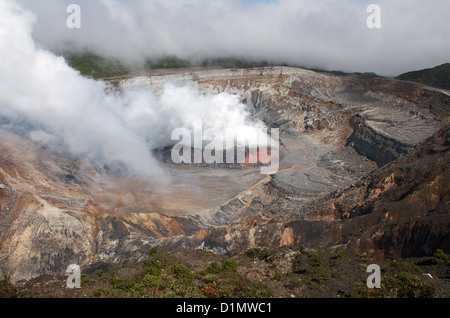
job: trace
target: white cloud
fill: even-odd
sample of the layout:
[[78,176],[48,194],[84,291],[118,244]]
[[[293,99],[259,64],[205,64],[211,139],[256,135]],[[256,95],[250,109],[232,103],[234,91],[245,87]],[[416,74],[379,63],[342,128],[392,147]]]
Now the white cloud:
[[304,0],[283,0],[250,4],[240,0],[186,0],[182,1],[162,0],[75,0],[82,7],[82,30],[70,30],[65,27],[66,6],[74,0],[19,0],[28,8],[36,13],[39,19],[34,36],[40,42],[54,49],[66,48],[70,42],[76,47],[88,48],[102,55],[117,57],[131,61],[138,61],[144,58],[165,55],[176,55],[182,58],[195,58],[233,56],[267,60],[276,63],[284,62],[311,67],[322,67],[329,70],[358,71],[371,71],[387,75],[393,75],[414,69],[448,62],[450,25],[447,21],[447,14],[450,10],[450,2],[446,0],[380,0],[375,2],[380,5],[382,12],[382,29],[369,30],[366,25],[368,1]]

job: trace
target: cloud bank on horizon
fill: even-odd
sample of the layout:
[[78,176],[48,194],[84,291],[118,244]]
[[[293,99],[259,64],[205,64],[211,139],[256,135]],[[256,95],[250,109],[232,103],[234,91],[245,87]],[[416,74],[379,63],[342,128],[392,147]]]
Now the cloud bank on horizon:
[[[238,58],[349,72],[374,72],[381,75],[394,76],[408,71],[430,67],[449,62],[450,44],[450,25],[446,17],[450,11],[450,0],[374,0],[370,1],[354,0],[339,1],[333,0],[274,0],[270,1],[256,0],[125,0],[17,0],[21,5],[36,15],[36,20],[33,37],[42,46],[56,52],[68,50],[88,50],[101,56],[117,58],[130,63],[139,63],[148,58],[171,56],[192,60],[211,58],[233,57]],[[66,27],[67,6],[74,3],[81,7],[81,29],[70,29]],[[372,3],[378,4],[381,9],[381,29],[368,29],[366,22],[368,17],[367,6]]]

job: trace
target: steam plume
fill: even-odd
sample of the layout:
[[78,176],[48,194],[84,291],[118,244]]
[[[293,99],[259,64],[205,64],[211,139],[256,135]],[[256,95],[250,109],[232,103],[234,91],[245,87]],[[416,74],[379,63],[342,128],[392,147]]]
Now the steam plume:
[[225,93],[218,95],[201,95],[195,85],[180,87],[172,83],[166,85],[161,96],[157,99],[151,90],[142,88],[135,90],[129,90],[120,95],[105,93],[108,87],[105,82],[85,78],[67,65],[65,60],[37,46],[32,37],[33,26],[36,20],[35,16],[10,0],[0,0],[0,116],[9,128],[20,125],[28,127],[27,136],[33,140],[77,156],[113,163],[117,162],[125,165],[130,173],[159,180],[165,174],[151,154],[151,148],[169,146],[172,142],[170,136],[173,129],[182,126],[189,128],[195,120],[202,120],[206,127],[255,130],[263,128],[260,123],[256,126],[248,121],[248,113],[237,97]]

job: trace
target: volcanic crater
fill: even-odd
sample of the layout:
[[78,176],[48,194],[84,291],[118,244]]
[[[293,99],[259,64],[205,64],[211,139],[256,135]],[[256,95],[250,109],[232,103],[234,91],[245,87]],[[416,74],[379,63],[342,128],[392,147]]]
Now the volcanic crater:
[[154,70],[150,72],[106,79],[117,92],[126,89],[150,89],[158,95],[165,82],[196,83],[201,93],[218,94],[224,92],[239,96],[254,118],[263,121],[268,129],[278,128],[280,133],[279,167],[277,172],[269,175],[261,174],[260,164],[175,164],[170,161],[170,149],[155,149],[154,154],[169,177],[164,183],[153,183],[139,177],[130,178],[114,172],[107,166],[64,155],[32,142],[19,132],[3,131],[0,141],[0,272],[8,274],[15,281],[29,279],[47,272],[63,272],[72,262],[87,267],[100,262],[113,263],[143,260],[149,248],[156,246],[161,248],[182,247],[208,250],[219,253],[263,245],[278,246],[311,246],[332,249],[346,247],[378,258],[428,255],[437,248],[450,252],[449,230],[449,115],[450,95],[448,91],[388,78],[368,78],[358,75],[339,75],[290,67],[263,67],[246,69],[208,69]]

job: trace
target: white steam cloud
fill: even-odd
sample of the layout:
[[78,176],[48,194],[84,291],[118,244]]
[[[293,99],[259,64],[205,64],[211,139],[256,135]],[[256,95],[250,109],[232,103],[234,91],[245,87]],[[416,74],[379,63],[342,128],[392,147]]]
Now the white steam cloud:
[[228,128],[247,131],[259,131],[265,127],[260,123],[250,123],[248,113],[238,97],[223,93],[218,95],[202,95],[194,85],[179,87],[172,83],[166,84],[160,97],[156,98],[152,91],[143,88],[126,91],[122,94],[107,94],[107,83],[82,77],[79,73],[68,66],[64,59],[38,47],[31,36],[36,17],[11,0],[0,0],[0,116],[1,122],[8,122],[9,127],[16,125],[28,126],[28,137],[32,140],[65,150],[73,155],[124,164],[131,173],[160,180],[164,172],[150,153],[152,148],[167,146],[174,142],[170,140],[172,130],[178,127],[185,127],[189,129],[195,120],[201,120],[205,126],[220,129]]

